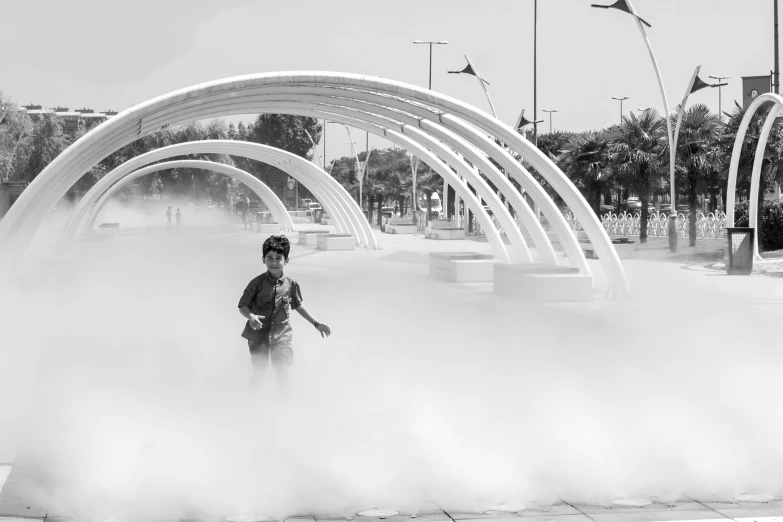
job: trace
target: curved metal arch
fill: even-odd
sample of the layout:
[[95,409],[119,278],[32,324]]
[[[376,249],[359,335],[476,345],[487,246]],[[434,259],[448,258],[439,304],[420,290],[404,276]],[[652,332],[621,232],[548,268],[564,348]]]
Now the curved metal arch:
[[[735,210],[736,188],[741,150],[750,122],[762,105],[770,102],[774,104],[766,118],[760,134],[755,154],[751,177],[751,191],[749,205],[749,226],[757,229],[758,197],[760,179],[764,153],[771,129],[777,117],[783,109],[783,97],[774,93],[764,93],[755,98],[748,107],[738,129],[733,148],[730,164],[728,183],[726,213],[726,227],[733,227],[735,222]],[[758,237],[754,243],[754,260],[762,260],[758,248]]]
[[92,206],[82,229],[82,233],[91,229],[102,208],[114,194],[124,186],[134,180],[145,175],[162,170],[181,168],[193,168],[214,171],[239,180],[251,189],[264,203],[285,231],[294,231],[294,224],[283,203],[268,186],[247,172],[232,166],[216,162],[201,160],[178,160],[151,165],[132,172],[114,184],[102,194],[96,203]]
[[[221,114],[233,105],[237,113],[248,112],[248,103],[252,103],[252,110],[259,110],[277,100],[296,103],[299,98],[323,105],[323,111],[337,111],[341,108],[353,109],[352,114],[361,111],[365,119],[385,128],[391,124],[401,128],[404,133],[412,135],[421,143],[419,132],[438,139],[464,154],[472,162],[479,165],[481,172],[489,177],[498,189],[498,194],[504,196],[518,213],[540,252],[541,261],[556,264],[561,263],[548,236],[539,221],[521,195],[487,158],[490,152],[498,156],[509,156],[506,152],[472,126],[460,126],[462,132],[470,136],[470,141],[437,123],[440,115],[414,106],[413,116],[404,112],[405,104],[399,100],[372,93],[331,87],[298,87],[291,89],[296,94],[287,96],[284,91],[277,92],[271,87],[255,88],[252,94],[232,98],[228,107],[223,100],[203,98],[188,101],[184,106],[197,112],[174,122],[179,123]],[[509,157],[503,167],[522,187],[539,207],[553,228],[557,238],[563,246],[567,259],[584,273],[591,273],[583,252],[564,217],[549,196],[529,172],[514,159]],[[518,245],[522,240],[521,232],[516,239],[513,235],[517,228],[510,215],[503,227],[520,249],[527,249]],[[172,122],[164,117],[174,113],[168,111],[145,123],[150,129]],[[492,208],[494,214],[501,218],[509,212],[504,208]],[[386,102],[392,105],[398,110],[390,110],[377,104]],[[356,96],[355,100],[346,99],[347,95]],[[390,120],[382,120],[378,114]]]
[[201,141],[183,143],[157,149],[131,159],[118,167],[97,182],[80,201],[72,214],[63,231],[66,237],[73,236],[87,211],[108,188],[135,170],[151,163],[172,157],[202,153],[227,154],[241,156],[272,164],[283,170],[309,188],[335,218],[338,231],[349,232],[357,238],[357,243],[377,249],[377,242],[368,223],[346,190],[325,172],[306,160],[285,151],[260,144],[228,140],[205,140]]
[[0,238],[8,250],[16,253],[26,247],[33,232],[42,218],[59,198],[81,174],[96,164],[105,154],[141,136],[144,119],[163,109],[208,95],[221,94],[233,98],[243,90],[265,85],[292,86],[334,85],[360,90],[370,90],[400,98],[407,98],[411,106],[426,105],[440,112],[439,121],[458,133],[447,113],[453,113],[455,119],[461,118],[489,133],[532,164],[559,194],[571,209],[594,244],[614,291],[624,296],[630,293],[627,278],[608,237],[582,195],[548,158],[520,137],[513,129],[483,112],[446,96],[403,83],[349,74],[292,72],[286,73],[258,74],[207,83],[164,95],[129,109],[90,132],[62,154],[43,171],[36,181],[26,191],[0,226]]

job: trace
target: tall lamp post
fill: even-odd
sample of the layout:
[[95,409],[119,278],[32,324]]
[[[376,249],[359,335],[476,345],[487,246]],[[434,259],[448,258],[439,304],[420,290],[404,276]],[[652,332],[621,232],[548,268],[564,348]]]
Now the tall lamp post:
[[542,109],[543,112],[545,112],[549,114],[550,123],[550,127],[549,131],[551,135],[552,132],[552,113],[559,112],[559,110],[557,109]]
[[620,102],[620,124],[622,124],[623,108],[623,101],[629,99],[629,97],[628,96],[625,96],[621,97],[612,97],[613,100],[616,100]]
[[722,80],[729,79],[729,76],[719,76],[709,75],[709,78],[715,79],[719,84],[717,85],[719,94],[719,116],[722,122],[723,115],[722,108],[722,91],[721,87],[728,84],[726,83],[720,83]]
[[413,43],[416,44],[425,44],[429,45],[429,78],[428,87],[431,91],[432,87],[432,45],[443,45],[448,44],[448,41],[428,41],[414,40]]
[[608,5],[603,5],[591,4],[591,7],[606,9],[616,9],[630,14],[634,17],[646,46],[654,68],[662,98],[668,139],[670,152],[670,192],[672,210],[669,217],[668,231],[670,251],[676,252],[677,246],[677,222],[676,207],[675,172],[675,155],[676,153],[673,136],[674,132],[669,114],[669,105],[663,81],[652,47],[645,31],[644,26],[651,27],[651,25],[636,14],[630,0],[617,0],[614,4]]

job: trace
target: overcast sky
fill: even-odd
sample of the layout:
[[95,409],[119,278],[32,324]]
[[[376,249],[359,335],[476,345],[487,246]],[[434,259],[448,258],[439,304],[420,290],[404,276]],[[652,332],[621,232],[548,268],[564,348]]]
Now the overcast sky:
[[[428,46],[412,44],[412,40],[448,40],[450,44],[434,48],[433,89],[489,110],[477,81],[468,75],[448,75],[446,71],[464,68],[466,53],[487,81],[499,118],[511,125],[523,107],[531,120],[533,109],[533,0],[399,0],[392,2],[353,0],[254,1],[250,0],[138,0],[119,2],[108,0],[0,0],[0,90],[18,103],[120,111],[158,95],[205,81],[258,72],[317,70],[368,74],[426,86],[428,73]],[[554,128],[576,131],[604,127],[619,120],[619,105],[611,96],[630,96],[623,106],[626,111],[652,106],[660,111],[662,105],[652,66],[633,18],[619,11],[590,9],[591,0],[538,0],[538,119],[546,117],[540,110],[555,108]],[[634,7],[653,27],[647,31],[660,64],[671,107],[682,96],[695,66],[701,64],[703,80],[710,75],[732,76],[723,92],[724,110],[741,97],[741,76],[766,75],[773,67],[773,0],[634,0]],[[350,153],[344,130],[337,139],[328,139],[329,158]],[[717,111],[718,89],[702,90],[690,100],[707,104]],[[386,148],[389,143],[376,137],[370,144]],[[548,116],[541,130],[548,131]]]

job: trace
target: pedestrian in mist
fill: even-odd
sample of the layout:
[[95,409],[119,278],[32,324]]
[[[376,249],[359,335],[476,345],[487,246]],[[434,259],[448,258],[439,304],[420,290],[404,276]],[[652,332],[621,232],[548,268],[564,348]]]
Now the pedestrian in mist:
[[262,247],[263,261],[267,271],[250,281],[239,300],[238,306],[240,314],[248,320],[241,335],[247,340],[254,371],[251,380],[251,385],[256,391],[266,376],[269,360],[275,369],[278,386],[282,395],[287,391],[288,369],[293,363],[292,332],[290,321],[291,310],[295,310],[316,328],[323,338],[330,336],[331,330],[329,326],[316,320],[303,304],[301,291],[298,283],[283,273],[289,258],[290,243],[287,237],[280,235],[267,238]]
[[170,231],[172,227],[172,208],[173,207],[169,206],[166,212],[167,222],[167,229],[170,233]]
[[182,215],[179,208],[176,211],[176,223],[178,228],[180,227],[182,218]]

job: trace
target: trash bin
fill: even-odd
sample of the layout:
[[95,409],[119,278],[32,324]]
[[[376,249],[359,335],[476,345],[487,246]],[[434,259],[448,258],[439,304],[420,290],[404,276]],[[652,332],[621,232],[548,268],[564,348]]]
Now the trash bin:
[[728,275],[749,275],[753,267],[753,259],[755,235],[755,228],[736,227],[734,228],[726,228],[727,236],[727,244],[728,262],[726,267]]
[[323,209],[313,209],[313,222],[317,224],[321,224],[322,223],[323,213]]

